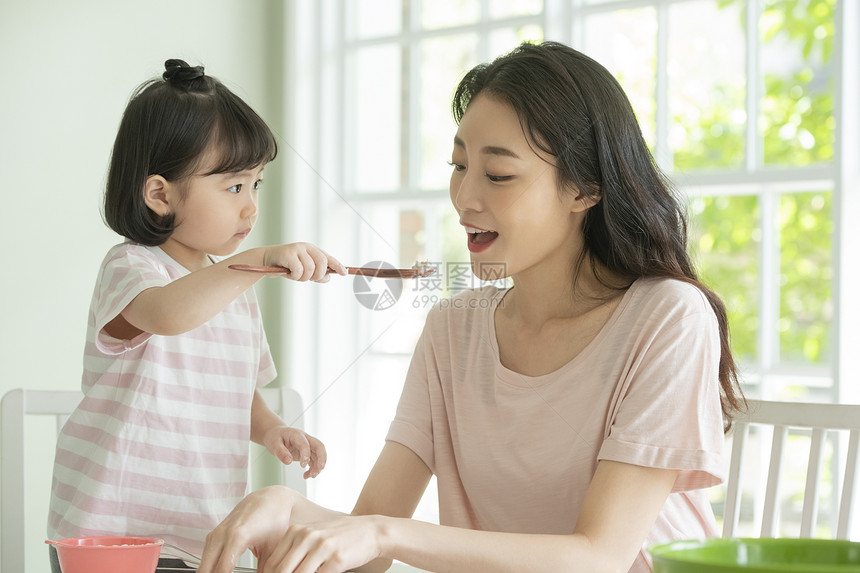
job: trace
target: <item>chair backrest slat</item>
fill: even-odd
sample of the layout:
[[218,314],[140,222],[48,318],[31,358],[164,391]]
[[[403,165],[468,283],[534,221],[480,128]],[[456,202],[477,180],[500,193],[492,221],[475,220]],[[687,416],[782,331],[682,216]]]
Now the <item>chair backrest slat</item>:
[[860,430],[852,430],[850,435],[846,459],[846,467],[843,479],[842,490],[838,514],[837,535],[837,539],[848,539],[848,532],[853,517],[854,499],[854,493],[856,488],[858,457],[858,452],[860,449]]
[[762,518],[761,535],[765,537],[771,537],[775,535],[777,527],[779,506],[778,505],[782,460],[784,452],[785,441],[788,433],[788,427],[778,425],[773,428],[773,434],[770,460],[768,468],[768,475],[763,512]]
[[826,431],[821,428],[814,428],[812,433],[803,502],[800,533],[800,537],[813,537],[815,521],[818,511],[818,497]]
[[[762,507],[760,535],[764,537],[777,537],[780,527],[780,486],[789,433],[810,435],[799,535],[803,537],[815,537],[819,508],[819,499],[828,440],[833,437],[833,461],[832,496],[837,496],[841,484],[841,496],[830,505],[836,513],[832,524],[834,538],[846,539],[850,537],[860,454],[860,405],[775,402],[750,399],[748,412],[736,420],[732,445],[733,449],[726,492],[723,531],[724,537],[737,535],[741,504],[744,455],[750,448],[751,427],[771,426],[773,430],[763,504],[756,504],[756,509]],[[850,436],[847,447],[839,440],[847,431]],[[792,456],[797,455],[792,445]]]
[[738,525],[739,519],[741,496],[740,478],[744,461],[744,454],[749,434],[749,424],[742,422],[735,424],[732,442],[732,450],[724,510],[723,537],[731,537]]

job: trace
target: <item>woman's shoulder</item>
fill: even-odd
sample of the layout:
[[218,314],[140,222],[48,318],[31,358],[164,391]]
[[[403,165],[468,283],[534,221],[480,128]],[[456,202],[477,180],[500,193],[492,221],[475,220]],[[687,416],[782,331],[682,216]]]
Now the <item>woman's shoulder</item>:
[[631,288],[631,303],[641,310],[647,310],[653,312],[682,315],[701,312],[712,313],[712,309],[705,294],[698,286],[682,280],[667,278],[643,278],[636,280]]

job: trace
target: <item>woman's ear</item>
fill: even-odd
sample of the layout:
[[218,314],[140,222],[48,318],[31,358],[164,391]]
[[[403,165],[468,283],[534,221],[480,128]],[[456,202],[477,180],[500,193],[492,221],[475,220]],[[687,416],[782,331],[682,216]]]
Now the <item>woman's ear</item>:
[[169,182],[160,175],[150,175],[146,180],[143,191],[145,204],[155,213],[160,216],[165,216],[171,213],[171,209],[168,190]]
[[601,193],[599,188],[595,187],[584,191],[577,189],[571,189],[570,191],[573,197],[570,203],[571,212],[583,212],[597,204],[601,199]]

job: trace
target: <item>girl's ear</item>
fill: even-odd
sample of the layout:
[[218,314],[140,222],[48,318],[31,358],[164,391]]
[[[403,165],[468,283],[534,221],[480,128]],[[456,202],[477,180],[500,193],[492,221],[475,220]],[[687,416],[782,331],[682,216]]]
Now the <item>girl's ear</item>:
[[160,216],[165,216],[170,214],[171,210],[168,191],[169,182],[160,175],[150,175],[146,180],[143,191],[145,204],[155,213]]

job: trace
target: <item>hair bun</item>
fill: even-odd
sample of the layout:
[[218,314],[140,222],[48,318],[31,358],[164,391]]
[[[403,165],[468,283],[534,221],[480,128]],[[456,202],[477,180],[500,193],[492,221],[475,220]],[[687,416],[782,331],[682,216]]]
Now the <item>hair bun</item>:
[[164,80],[174,84],[179,83],[179,84],[186,83],[204,76],[204,66],[190,66],[184,61],[180,59],[170,59],[165,62],[165,71],[162,76]]

